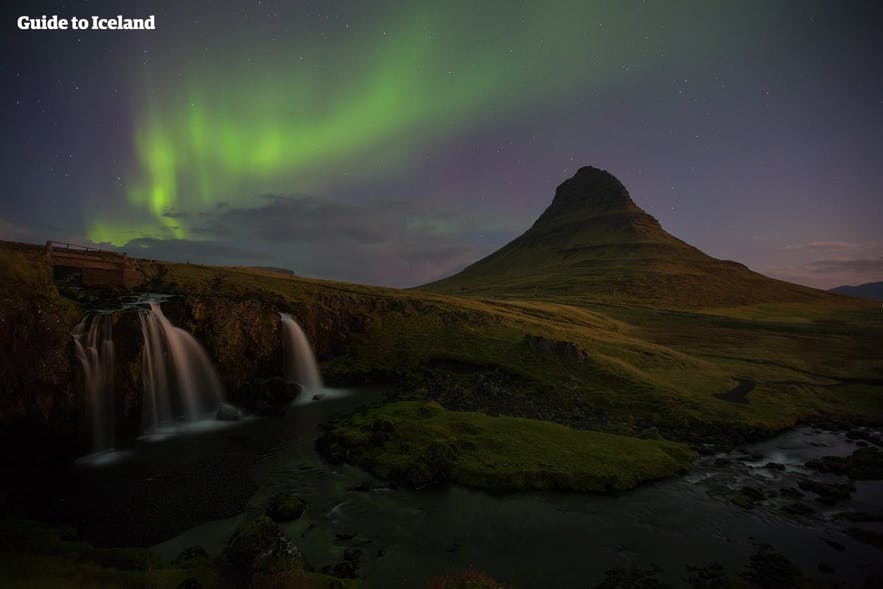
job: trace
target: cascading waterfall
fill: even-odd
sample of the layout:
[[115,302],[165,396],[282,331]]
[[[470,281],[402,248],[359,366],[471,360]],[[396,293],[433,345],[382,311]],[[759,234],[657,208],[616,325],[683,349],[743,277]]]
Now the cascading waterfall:
[[312,349],[306,336],[295,320],[287,313],[279,313],[283,328],[286,335],[286,367],[289,379],[297,381],[307,390],[314,390],[321,389],[323,385],[318,367]]
[[76,354],[84,370],[86,394],[88,399],[87,410],[92,427],[92,442],[93,452],[101,452],[113,448],[114,442],[113,380],[114,364],[114,345],[112,337],[112,315],[108,314],[87,315],[72,331]]
[[184,330],[173,325],[166,317],[157,302],[150,302],[148,311],[140,316],[141,327],[144,340],[143,363],[144,403],[143,419],[145,432],[151,432],[181,420],[191,422],[210,415],[223,402],[223,390],[214,368],[207,354],[194,337]]

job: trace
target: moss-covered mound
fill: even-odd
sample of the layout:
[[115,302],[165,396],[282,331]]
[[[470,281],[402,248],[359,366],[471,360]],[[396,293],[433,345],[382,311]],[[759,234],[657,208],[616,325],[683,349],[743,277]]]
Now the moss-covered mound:
[[446,411],[439,404],[402,401],[367,410],[331,424],[317,443],[320,452],[332,462],[346,461],[363,467],[380,477],[417,486],[450,480],[469,486],[495,490],[551,489],[581,491],[618,491],[632,488],[641,482],[676,474],[689,466],[694,454],[686,445],[663,440],[652,440],[572,429],[552,422],[510,417],[492,417],[481,413]]

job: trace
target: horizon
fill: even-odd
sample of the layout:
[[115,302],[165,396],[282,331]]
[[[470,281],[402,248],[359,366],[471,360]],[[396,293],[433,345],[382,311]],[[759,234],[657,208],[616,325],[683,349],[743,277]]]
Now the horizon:
[[[521,235],[551,202],[556,187],[584,164],[606,169],[622,182],[637,205],[659,220],[665,230],[716,258],[734,260],[770,277],[824,289],[883,280],[882,208],[883,172],[876,161],[883,150],[882,80],[875,74],[883,13],[872,1],[843,6],[820,3],[654,6],[510,7],[492,2],[471,8],[471,22],[462,22],[466,5],[341,3],[332,7],[268,2],[245,5],[225,1],[209,10],[200,2],[170,8],[148,2],[126,17],[156,16],[156,31],[15,31],[3,37],[3,177],[0,195],[0,239],[41,243],[54,240],[126,251],[133,256],[204,264],[281,267],[302,276],[397,287],[417,286],[455,273]],[[68,5],[11,2],[1,8],[8,23],[23,15],[112,16],[120,9],[110,2]]]

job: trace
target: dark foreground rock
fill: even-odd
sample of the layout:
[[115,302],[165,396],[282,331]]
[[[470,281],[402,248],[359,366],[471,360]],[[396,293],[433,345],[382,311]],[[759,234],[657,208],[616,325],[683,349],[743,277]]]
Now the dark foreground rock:
[[249,573],[272,573],[302,568],[301,554],[292,541],[279,526],[267,517],[261,517],[256,520],[240,526],[230,539],[225,550],[225,555],[228,561],[242,572]]
[[237,395],[243,406],[261,416],[276,417],[285,415],[289,404],[300,395],[303,389],[299,383],[279,377],[271,377],[252,381],[244,386]]
[[854,480],[883,480],[883,452],[873,447],[865,447],[857,450],[848,457],[827,456],[807,462],[806,466],[820,472],[846,476]]

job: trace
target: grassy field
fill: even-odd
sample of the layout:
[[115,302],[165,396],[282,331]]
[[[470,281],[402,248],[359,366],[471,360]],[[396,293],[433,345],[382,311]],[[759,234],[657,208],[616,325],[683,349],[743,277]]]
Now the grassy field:
[[687,469],[695,454],[686,445],[660,440],[639,439],[596,432],[576,430],[551,422],[511,417],[491,417],[481,413],[446,411],[439,404],[403,401],[374,408],[333,423],[318,444],[327,457],[360,465],[386,480],[402,481],[415,486],[446,481],[497,491],[548,489],[576,491],[618,491],[632,488],[641,482],[672,475]]

